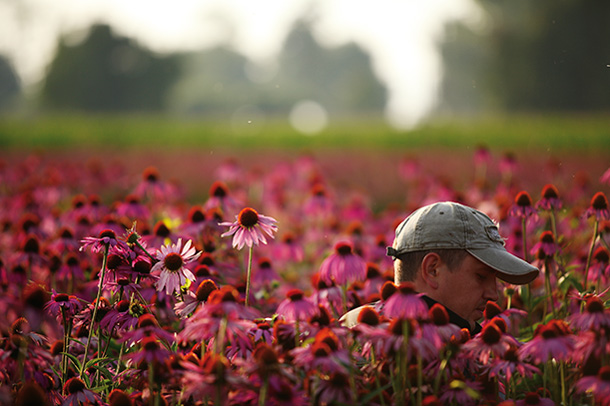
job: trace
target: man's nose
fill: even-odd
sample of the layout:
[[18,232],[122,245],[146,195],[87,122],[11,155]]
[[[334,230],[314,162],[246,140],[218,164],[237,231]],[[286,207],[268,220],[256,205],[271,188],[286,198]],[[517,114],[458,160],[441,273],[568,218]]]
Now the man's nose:
[[485,295],[485,299],[489,301],[497,301],[499,297],[498,292],[498,287],[497,282],[495,278],[493,278],[487,285],[484,293]]

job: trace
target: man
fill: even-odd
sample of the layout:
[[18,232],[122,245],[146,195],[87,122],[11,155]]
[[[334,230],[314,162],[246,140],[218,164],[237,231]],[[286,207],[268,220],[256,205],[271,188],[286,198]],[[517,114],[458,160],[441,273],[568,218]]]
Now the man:
[[[413,283],[416,289],[429,306],[438,303],[444,305],[450,316],[450,322],[467,329],[473,334],[478,333],[481,328],[477,321],[483,316],[483,312],[488,301],[497,301],[498,297],[497,278],[512,284],[527,284],[536,278],[539,272],[537,268],[508,252],[504,247],[504,242],[495,223],[484,213],[458,203],[450,202],[441,202],[422,207],[411,214],[396,228],[394,244],[387,248],[387,254],[394,258],[395,284],[408,281]],[[344,325],[350,327],[355,325],[362,306],[345,314],[341,319]]]

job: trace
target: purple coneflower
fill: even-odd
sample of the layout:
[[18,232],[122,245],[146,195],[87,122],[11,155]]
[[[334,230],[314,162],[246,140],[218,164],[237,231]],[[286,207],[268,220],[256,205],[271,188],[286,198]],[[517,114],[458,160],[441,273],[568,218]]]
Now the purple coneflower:
[[527,392],[524,399],[517,400],[515,403],[516,406],[556,406],[555,402],[551,399],[547,398],[543,398],[536,392]]
[[103,252],[107,248],[118,246],[124,246],[126,249],[126,243],[117,239],[115,231],[108,229],[104,229],[99,233],[99,237],[86,237],[81,240],[81,244],[80,251],[90,248],[93,253]]
[[45,305],[45,309],[52,315],[60,320],[62,317],[71,318],[78,313],[81,307],[81,303],[76,296],[65,294],[67,293],[58,293],[53,290],[52,293],[51,300]]
[[354,400],[352,392],[350,388],[349,377],[347,374],[337,372],[339,373],[333,373],[328,376],[323,376],[321,380],[319,381],[315,391],[315,398],[318,399],[321,404],[329,404],[333,403],[344,404],[349,404]]
[[548,184],[543,187],[541,194],[541,198],[536,204],[536,209],[549,210],[558,210],[562,208],[562,203],[559,197],[559,193],[556,187],[552,184]]
[[351,363],[349,352],[340,348],[338,337],[328,328],[324,328],[317,333],[314,341],[310,346],[295,348],[292,352],[295,365],[302,367],[307,371],[319,371],[325,373],[349,373],[347,366]]
[[552,319],[548,324],[538,326],[533,339],[522,346],[519,350],[520,358],[526,360],[532,360],[535,364],[544,363],[550,359],[555,359],[559,361],[567,360],[571,357],[575,344],[574,338],[567,325],[564,321]]
[[83,381],[77,377],[73,377],[66,382],[64,386],[64,392],[68,394],[62,403],[62,406],[79,406],[82,404],[103,404],[101,397],[96,393],[88,389]]
[[575,387],[578,392],[588,392],[592,393],[595,399],[596,405],[605,406],[610,405],[610,366],[602,366],[596,375],[584,376],[576,382]]
[[156,336],[146,336],[140,340],[139,345],[140,346],[139,350],[126,355],[125,358],[132,361],[138,368],[143,367],[145,362],[147,365],[153,363],[162,364],[169,359],[171,352],[161,345],[161,343]]
[[515,373],[518,373],[523,378],[528,379],[540,372],[538,368],[519,359],[518,352],[518,347],[511,347],[505,351],[502,357],[492,359],[492,361],[485,366],[485,371],[489,372],[489,376],[493,377],[497,376],[506,378],[506,382],[509,382]]
[[212,292],[219,289],[215,282],[210,279],[205,279],[199,285],[195,293],[189,290],[183,300],[175,305],[174,309],[177,315],[182,319],[186,318],[190,314],[194,312],[199,305],[205,303]]
[[366,262],[359,256],[353,253],[353,245],[349,242],[338,242],[334,248],[334,252],[323,261],[319,269],[320,278],[326,283],[330,285],[334,283],[338,285],[344,285],[356,281],[363,281],[366,276]]
[[274,234],[277,230],[276,220],[271,217],[262,215],[252,208],[246,206],[236,217],[236,222],[226,222],[220,223],[221,226],[227,226],[231,228],[220,236],[222,237],[234,235],[232,242],[232,246],[240,250],[245,245],[251,248],[254,245],[258,245],[259,242],[267,245],[266,235],[274,239]]
[[257,286],[269,286],[275,281],[279,281],[280,277],[272,265],[271,259],[265,257],[258,259],[258,267],[255,271],[252,276],[253,283]]
[[599,331],[603,329],[610,329],[610,311],[606,309],[601,299],[597,296],[591,296],[586,301],[585,312],[571,315],[568,320],[571,326],[577,330],[588,330]]
[[521,191],[515,196],[514,204],[510,210],[510,215],[521,218],[528,218],[536,213],[531,197],[527,191]]
[[182,240],[178,239],[177,243],[161,247],[157,254],[158,262],[151,268],[151,274],[159,276],[159,279],[156,284],[158,291],[165,290],[166,294],[170,295],[177,291],[180,292],[181,287],[188,281],[194,281],[195,277],[186,265],[196,260],[200,254],[192,245],[191,239],[182,248]]
[[545,258],[554,256],[558,252],[559,248],[555,240],[554,235],[552,231],[545,231],[540,234],[539,242],[534,245],[531,250],[532,255],[536,255],[540,251],[543,253]]
[[284,317],[288,321],[297,321],[295,320],[303,321],[316,314],[317,308],[308,298],[304,297],[303,292],[298,289],[293,289],[287,292],[286,299],[280,303],[277,309],[277,314]]
[[472,339],[464,344],[462,347],[466,354],[479,362],[483,365],[487,365],[491,357],[503,357],[507,350],[512,347],[518,347],[519,345],[515,339],[506,333],[506,324],[503,319],[498,317],[493,320],[484,327],[481,332]]
[[602,192],[597,192],[591,200],[590,207],[586,210],[585,215],[587,217],[595,217],[597,221],[610,219],[610,212],[608,206],[608,201],[606,195]]
[[385,316],[391,319],[394,318],[409,318],[419,320],[424,320],[428,319],[428,308],[426,304],[415,290],[414,285],[410,282],[403,282],[398,286],[396,291],[384,300],[383,311]]
[[128,347],[133,344],[141,342],[145,337],[155,337],[161,339],[165,343],[171,345],[176,341],[175,334],[167,331],[159,326],[159,324],[154,315],[149,313],[139,316],[136,329],[125,332],[118,342],[122,343],[124,342],[128,344]]
[[218,208],[224,213],[234,210],[240,206],[240,202],[239,202],[230,195],[228,187],[225,182],[221,181],[214,181],[210,187],[209,192],[209,198],[205,203],[203,207],[206,211],[214,208]]

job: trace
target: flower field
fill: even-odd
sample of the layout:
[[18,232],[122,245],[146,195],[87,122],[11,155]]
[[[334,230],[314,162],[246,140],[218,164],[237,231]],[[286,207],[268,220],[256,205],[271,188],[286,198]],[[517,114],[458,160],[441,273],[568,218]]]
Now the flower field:
[[[440,174],[429,167],[453,164],[451,154],[431,165],[428,159],[392,155],[362,169],[346,156],[321,161],[311,154],[264,160],[249,168],[232,159],[219,161],[205,171],[187,171],[187,161],[151,166],[143,160],[48,161],[35,154],[0,166],[1,223],[0,255],[0,405],[436,405],[610,405],[610,311],[606,302],[610,276],[610,217],[606,194],[610,185],[610,171],[583,159],[572,166],[506,154],[498,157],[482,146],[457,161],[459,170]],[[507,249],[541,269],[537,280],[523,287],[498,283],[500,301],[487,304],[480,334],[473,336],[449,322],[446,310],[438,304],[429,308],[408,283],[394,284],[392,264],[384,249],[393,242],[395,226],[417,207],[439,200],[458,201],[480,209],[498,222]],[[378,304],[360,313],[358,326],[344,328],[338,319],[348,310],[373,301]],[[375,183],[362,175],[375,171]]]

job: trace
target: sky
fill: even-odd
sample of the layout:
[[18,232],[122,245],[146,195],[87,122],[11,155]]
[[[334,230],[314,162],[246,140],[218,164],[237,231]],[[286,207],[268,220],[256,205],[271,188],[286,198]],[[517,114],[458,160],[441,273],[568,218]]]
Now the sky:
[[118,34],[131,37],[156,52],[192,51],[228,43],[259,65],[269,64],[280,50],[286,35],[296,20],[304,15],[314,16],[314,34],[321,44],[331,47],[354,41],[371,55],[374,71],[388,89],[389,97],[385,112],[389,122],[397,127],[409,128],[421,121],[435,104],[442,71],[437,45],[442,37],[444,24],[451,20],[460,20],[470,24],[480,24],[482,17],[473,0],[204,0],[0,0],[0,53],[9,57],[26,88],[32,89],[44,75],[45,69],[53,56],[59,35],[68,34],[75,41],[87,33],[87,29],[93,22],[109,23]]

